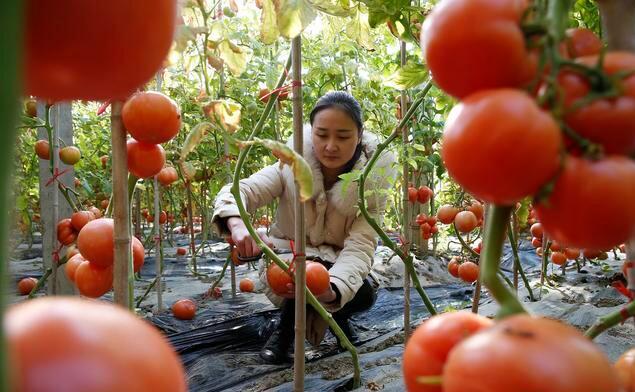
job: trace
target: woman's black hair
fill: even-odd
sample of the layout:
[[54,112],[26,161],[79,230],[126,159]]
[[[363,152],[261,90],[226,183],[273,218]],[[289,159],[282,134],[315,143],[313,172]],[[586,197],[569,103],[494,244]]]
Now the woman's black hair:
[[331,91],[322,96],[317,102],[310,114],[310,124],[313,125],[315,117],[320,111],[330,108],[337,108],[346,112],[349,116],[356,124],[358,128],[359,136],[361,137],[363,127],[362,108],[358,101],[350,94],[344,91]]
[[313,125],[315,117],[320,111],[331,108],[337,108],[344,111],[356,124],[358,128],[359,143],[357,145],[353,156],[345,165],[342,171],[342,174],[350,172],[360,157],[363,149],[361,141],[363,132],[363,125],[362,108],[358,101],[350,94],[344,91],[331,91],[320,97],[310,114],[310,124]]

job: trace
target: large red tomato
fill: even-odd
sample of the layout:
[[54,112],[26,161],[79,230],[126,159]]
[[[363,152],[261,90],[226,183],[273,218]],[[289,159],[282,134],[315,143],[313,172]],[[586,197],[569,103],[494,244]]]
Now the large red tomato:
[[556,182],[553,191],[545,201],[536,205],[537,216],[548,236],[564,246],[595,249],[609,249],[624,242],[635,233],[635,162],[625,157],[619,156],[610,157],[594,162],[580,158],[567,156],[563,170]]
[[134,139],[140,142],[150,144],[157,144],[167,142],[176,136],[179,130],[181,123],[181,117],[179,109],[175,102],[167,96],[159,92],[150,91],[135,93],[124,105],[122,111],[122,119],[127,130]]
[[[635,73],[635,54],[628,52],[610,52],[605,55],[603,62],[604,71],[609,75],[614,75],[619,72],[630,73],[629,77],[616,82],[616,89],[620,92],[619,96],[608,99],[598,99],[572,112],[568,113],[565,117],[567,124],[582,136],[603,146],[606,153],[611,154],[623,154],[627,155],[635,153]],[[577,101],[586,97],[591,90],[590,86],[580,75],[567,72],[559,77],[559,81],[565,93],[564,100],[565,106],[569,107]],[[578,61],[589,66],[596,66],[599,56],[581,57]]]
[[434,80],[448,94],[461,98],[480,90],[507,87],[518,87],[531,80],[536,68],[535,62],[526,48],[524,35],[520,25],[521,18],[527,6],[527,0],[444,0],[437,5],[423,23],[421,42],[423,53]]
[[179,319],[184,320],[190,320],[194,318],[196,313],[197,307],[196,303],[190,299],[182,299],[177,301],[172,305],[171,309],[174,316]]
[[168,186],[170,185],[177,180],[178,180],[178,174],[175,168],[170,166],[166,167],[164,167],[157,176],[158,181],[164,186]]
[[430,318],[419,326],[409,340],[404,351],[403,364],[404,381],[409,392],[443,392],[442,386],[427,385],[416,381],[418,377],[427,377],[440,376],[448,355],[456,344],[482,329],[490,327],[493,323],[490,319],[465,311],[440,314]]
[[110,267],[113,263],[114,257],[114,221],[109,218],[101,218],[90,221],[83,227],[78,236],[77,246],[80,252],[86,259],[91,261],[95,265],[102,268]]
[[450,353],[443,371],[443,392],[509,392],[513,391],[568,392],[619,392],[620,388],[617,376],[610,363],[601,350],[577,330],[557,321],[525,315],[518,315],[507,318],[459,343]]
[[267,269],[266,275],[268,284],[271,290],[277,295],[282,296],[288,298],[293,298],[294,295],[288,294],[289,289],[287,287],[288,284],[292,284],[293,281],[290,275],[276,264],[272,262]]
[[113,288],[113,266],[105,268],[100,268],[90,261],[84,261],[76,268],[75,275],[75,282],[77,287],[82,295],[92,298],[98,298],[105,294]]
[[139,142],[133,139],[129,139],[127,142],[127,163],[129,172],[140,178],[148,178],[157,175],[163,167],[165,162],[165,152],[162,146],[158,144],[148,144]]
[[124,99],[156,74],[162,65],[171,45],[175,26],[177,1],[173,0],[121,0],[99,1],[69,0],[61,2],[54,0],[30,0],[26,2],[25,27],[25,52],[24,73],[26,94],[54,100],[65,100],[80,99],[91,100]]
[[21,303],[8,309],[4,322],[10,363],[10,377],[14,384],[12,390],[49,392],[58,391],[74,392],[87,391],[99,392],[120,391],[155,392],[161,391],[186,392],[185,372],[179,358],[164,337],[151,325],[118,306],[101,302],[59,297],[47,297]]
[[478,92],[469,96],[452,109],[445,125],[442,144],[442,156],[449,173],[464,189],[478,198],[494,204],[510,205],[527,196],[535,194],[543,185],[557,173],[560,163],[560,151],[562,144],[562,138],[560,130],[553,118],[546,112],[542,111],[528,95],[519,90],[501,89]]
[[330,285],[330,276],[328,270],[323,265],[318,262],[314,262],[308,261],[306,264],[306,286],[314,295],[318,296],[324,293],[329,289]]
[[615,367],[617,370],[626,392],[635,392],[635,349],[631,349],[620,356],[619,360],[615,363]]

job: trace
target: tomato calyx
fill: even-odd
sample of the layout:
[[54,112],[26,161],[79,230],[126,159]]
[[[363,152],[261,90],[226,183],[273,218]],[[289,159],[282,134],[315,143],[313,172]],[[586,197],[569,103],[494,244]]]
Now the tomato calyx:
[[418,376],[415,381],[419,384],[431,386],[442,386],[443,382],[443,377],[440,375],[436,376]]

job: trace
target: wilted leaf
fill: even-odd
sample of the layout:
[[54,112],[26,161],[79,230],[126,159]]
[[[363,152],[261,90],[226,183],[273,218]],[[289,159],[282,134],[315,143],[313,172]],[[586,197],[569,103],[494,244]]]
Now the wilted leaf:
[[192,162],[183,162],[180,164],[183,175],[188,181],[192,181],[195,177],[197,172],[196,168]]
[[182,24],[177,27],[174,40],[176,43],[175,50],[179,52],[183,52],[187,47],[189,42],[195,39],[197,34],[203,34],[208,30],[204,27],[190,27],[186,25]]
[[346,28],[346,33],[350,39],[354,39],[357,43],[363,47],[368,50],[374,49],[371,39],[370,34],[370,26],[368,22],[368,15],[359,11],[351,18],[350,22]]
[[245,47],[239,47],[227,40],[224,40],[219,43],[218,48],[220,56],[227,66],[232,74],[239,77],[245,70],[252,53],[250,49]]
[[237,13],[239,9],[237,4],[235,0],[230,0],[229,2],[229,6],[232,11]]
[[300,200],[304,202],[311,198],[313,194],[313,180],[311,168],[301,155],[298,154],[284,143],[266,139],[253,138],[255,140],[246,142],[242,141],[237,141],[238,146],[261,145],[271,150],[274,155],[279,159],[281,165],[289,165],[293,172],[296,184],[298,185],[300,193]]
[[188,154],[193,151],[203,138],[213,127],[212,123],[205,122],[196,125],[190,132],[187,137],[181,150],[180,159],[182,161],[184,161]]
[[322,12],[335,16],[341,17],[345,17],[353,15],[355,7],[351,5],[349,0],[307,0],[314,8]]
[[224,61],[220,58],[216,56],[208,55],[207,60],[208,64],[217,70],[217,71],[222,72],[224,63]]
[[428,72],[425,66],[421,64],[412,61],[408,61],[406,65],[398,70],[397,72],[386,79],[386,85],[399,90],[403,90],[416,87],[425,82],[428,78]]
[[313,20],[316,16],[316,12],[306,0],[276,0],[276,9],[278,13],[278,27],[282,35],[287,38],[293,38],[299,35]]
[[277,16],[274,5],[272,0],[263,0],[263,6],[261,16],[260,36],[260,40],[265,44],[271,44],[276,41],[280,34],[277,23]]
[[211,102],[203,108],[209,119],[216,122],[227,132],[233,133],[240,128],[240,118],[241,114],[240,105],[229,101],[221,100],[216,100]]

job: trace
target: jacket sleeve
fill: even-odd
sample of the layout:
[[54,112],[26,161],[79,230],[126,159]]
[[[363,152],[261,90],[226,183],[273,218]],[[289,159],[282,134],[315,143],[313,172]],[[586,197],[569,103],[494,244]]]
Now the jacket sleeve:
[[[284,182],[281,169],[279,163],[268,166],[255,173],[246,179],[240,180],[239,185],[241,197],[245,205],[246,210],[250,213],[254,213],[258,208],[268,204],[283,193],[284,189]],[[218,235],[224,235],[229,233],[225,223],[227,218],[241,215],[240,214],[234,197],[231,193],[231,184],[226,184],[219,192],[215,200],[214,210],[212,218],[212,226]]]
[[[339,310],[347,303],[352,300],[370,272],[374,259],[378,235],[362,215],[358,214],[352,225],[343,247],[330,271],[331,281],[337,288],[341,295],[340,303],[327,305],[327,309],[332,312]],[[374,172],[368,179],[365,187],[367,194],[367,210],[381,227],[387,201],[387,195],[397,174],[393,166],[396,159],[391,152],[383,154]]]

